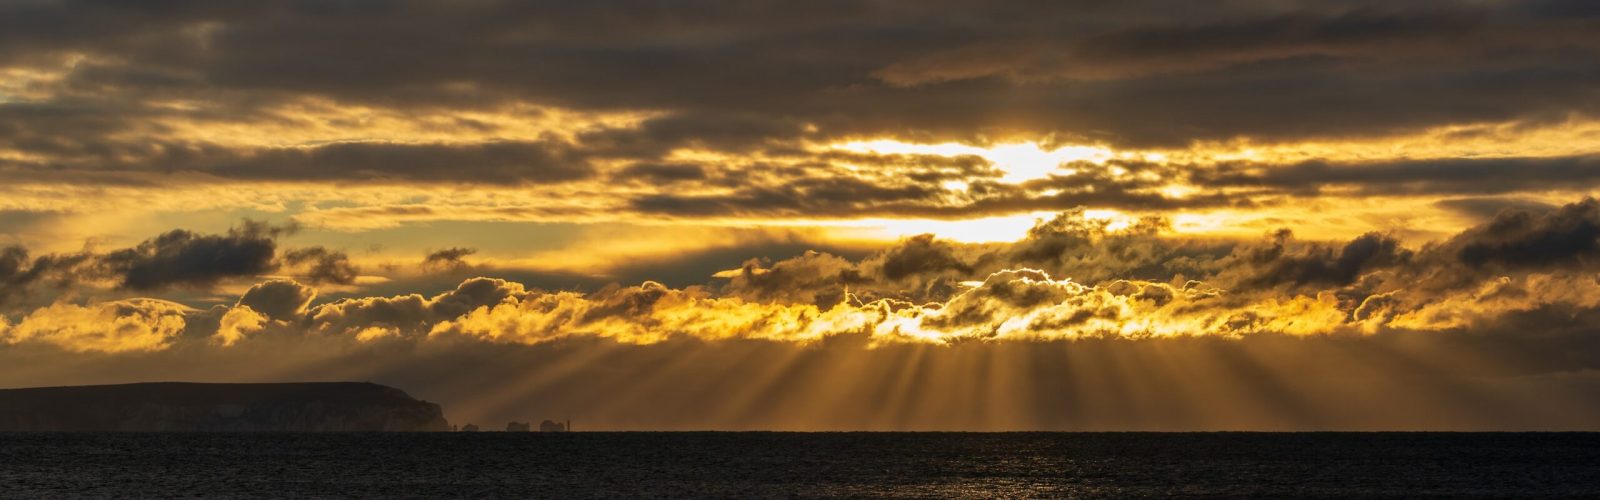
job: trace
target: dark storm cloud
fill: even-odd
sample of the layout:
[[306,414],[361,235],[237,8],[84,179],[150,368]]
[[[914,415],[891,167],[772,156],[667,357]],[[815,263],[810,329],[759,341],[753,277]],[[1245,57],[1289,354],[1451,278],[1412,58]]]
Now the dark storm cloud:
[[424,268],[435,268],[445,270],[455,270],[469,266],[464,258],[477,253],[475,248],[451,247],[429,253],[425,257],[422,264]]
[[1591,198],[1547,212],[1511,211],[1503,212],[1488,223],[1465,231],[1445,243],[1444,247],[1453,249],[1461,262],[1471,267],[1542,268],[1571,265],[1588,267],[1600,259],[1600,201]]
[[15,296],[28,294],[32,286],[43,284],[53,284],[58,287],[63,288],[71,286],[80,276],[89,272],[85,265],[91,261],[92,255],[85,253],[43,255],[31,258],[28,250],[24,247],[16,245],[0,247],[0,305],[4,305]]
[[1386,235],[1371,233],[1357,237],[1337,249],[1320,245],[1309,245],[1296,254],[1285,248],[1292,236],[1286,229],[1275,233],[1271,244],[1250,249],[1244,253],[1242,261],[1253,268],[1254,278],[1247,284],[1256,285],[1273,285],[1286,283],[1298,285],[1314,284],[1339,286],[1350,284],[1365,272],[1380,267],[1401,264],[1410,258],[1411,252],[1400,247],[1399,242]]
[[927,273],[935,273],[947,270],[971,273],[972,268],[957,257],[955,249],[950,243],[936,240],[932,235],[920,235],[908,239],[884,254],[881,268],[883,276],[891,280],[898,280],[908,276]]
[[289,266],[304,266],[303,275],[307,282],[314,284],[328,283],[333,284],[351,284],[359,274],[359,269],[350,262],[347,255],[343,252],[331,250],[320,246],[316,246],[286,251],[281,260]]
[[344,252],[316,246],[279,251],[279,239],[298,230],[294,225],[276,226],[261,222],[247,220],[222,234],[206,234],[184,229],[175,229],[148,239],[132,247],[102,252],[87,251],[74,253],[48,254],[31,257],[26,248],[14,245],[0,248],[0,305],[8,297],[38,291],[45,286],[52,286],[62,293],[82,286],[89,289],[104,283],[125,291],[147,293],[173,288],[208,289],[226,280],[254,277],[281,270],[291,271],[302,281],[313,284],[351,284],[360,272]]
[[276,238],[284,229],[246,221],[244,225],[234,228],[224,235],[204,235],[185,230],[174,230],[145,241],[134,247],[111,252],[100,258],[100,265],[118,280],[120,287],[135,290],[149,290],[176,285],[199,287],[209,287],[226,278],[254,276],[276,269]]

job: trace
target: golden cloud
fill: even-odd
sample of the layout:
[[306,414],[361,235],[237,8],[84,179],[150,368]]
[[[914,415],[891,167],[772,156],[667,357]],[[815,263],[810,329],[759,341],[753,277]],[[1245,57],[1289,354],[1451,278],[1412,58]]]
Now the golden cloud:
[[33,311],[17,324],[9,327],[0,324],[0,339],[6,343],[39,342],[54,345],[73,352],[102,352],[113,353],[161,350],[169,347],[185,328],[185,316],[195,311],[191,308],[176,303],[152,299],[131,299],[80,305],[59,303]]

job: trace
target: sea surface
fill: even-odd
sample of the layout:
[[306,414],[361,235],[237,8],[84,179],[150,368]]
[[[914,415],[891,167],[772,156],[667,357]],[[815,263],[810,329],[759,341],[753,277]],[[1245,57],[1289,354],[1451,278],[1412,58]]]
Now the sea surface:
[[727,497],[1137,497],[1162,496],[1257,497],[1339,497],[1600,496],[1600,434],[1518,433],[602,433],[312,434],[0,434],[0,498],[135,498],[158,497],[271,498],[342,497]]

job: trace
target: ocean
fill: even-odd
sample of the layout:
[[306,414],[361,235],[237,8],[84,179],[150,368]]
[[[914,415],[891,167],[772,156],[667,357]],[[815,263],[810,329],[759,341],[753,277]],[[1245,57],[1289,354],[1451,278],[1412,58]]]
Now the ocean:
[[1155,496],[1256,497],[1343,497],[1600,496],[1600,433],[769,433],[765,432],[489,433],[418,434],[0,434],[0,498],[114,498],[147,497],[270,498],[361,497],[417,498],[760,497],[1148,497]]

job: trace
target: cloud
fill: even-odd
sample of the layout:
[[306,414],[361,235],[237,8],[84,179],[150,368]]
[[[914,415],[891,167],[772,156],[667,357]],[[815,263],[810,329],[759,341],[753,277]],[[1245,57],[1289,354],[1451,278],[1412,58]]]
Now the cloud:
[[291,280],[271,280],[250,287],[238,300],[237,305],[247,307],[264,315],[270,319],[278,321],[294,321],[300,318],[317,295],[317,290]]
[[800,256],[776,262],[767,267],[759,260],[746,261],[739,269],[719,272],[718,277],[729,279],[721,293],[753,302],[811,303],[820,306],[831,306],[847,299],[847,290],[851,285],[867,283],[866,271],[850,260],[826,253],[809,251]]
[[121,287],[133,290],[150,290],[174,285],[208,287],[225,278],[255,276],[276,269],[276,237],[287,230],[249,221],[242,225],[231,229],[224,235],[204,235],[184,230],[174,230],[145,241],[134,247],[111,252],[101,257],[100,264],[107,272],[117,278]]
[[1487,224],[1470,229],[1450,240],[1445,246],[1455,249],[1456,257],[1463,263],[1472,267],[1527,268],[1548,268],[1562,266],[1591,267],[1595,259],[1600,257],[1600,201],[1590,198],[1580,202],[1566,205],[1555,210],[1538,213],[1526,211],[1503,211]]
[[[236,303],[200,310],[149,299],[57,303],[0,323],[0,361],[25,356],[56,361],[29,365],[27,376],[73,381],[138,373],[192,377],[224,368],[240,376],[350,376],[397,381],[454,394],[463,414],[481,416],[566,405],[607,393],[595,419],[634,405],[698,404],[695,418],[658,413],[616,426],[739,425],[773,428],[800,422],[746,411],[772,404],[818,407],[822,393],[874,402],[904,416],[891,422],[883,413],[841,413],[841,428],[1331,429],[1404,428],[1573,428],[1582,420],[1541,420],[1491,412],[1507,402],[1582,412],[1600,411],[1590,395],[1596,360],[1574,354],[1593,350],[1592,322],[1600,315],[1599,249],[1574,244],[1597,202],[1582,200],[1548,212],[1512,212],[1439,242],[1409,247],[1378,232],[1336,242],[1298,240],[1285,231],[1246,241],[1193,240],[1171,232],[1162,219],[1149,219],[1117,227],[1076,210],[1042,222],[1016,242],[969,244],[917,236],[858,259],[813,252],[787,259],[747,261],[716,286],[614,285],[589,291],[537,289],[503,279],[473,277],[442,293],[340,298],[319,302],[315,288],[288,280],[268,280],[244,291]],[[1016,421],[955,411],[980,400],[1037,419]],[[1497,250],[1481,266],[1462,261],[1461,250],[1477,244]],[[1085,377],[1118,381],[1111,385],[1051,385]],[[1140,418],[1156,407],[1182,413],[1154,422]],[[1045,389],[1077,398],[1073,404],[1032,396]],[[917,380],[915,392],[892,391],[896,380]],[[911,402],[868,398],[866,394],[904,394]],[[961,385],[977,372],[993,378],[987,384]],[[1162,400],[1128,400],[1142,393],[1163,394]],[[1225,401],[1234,412],[1206,412]],[[693,384],[702,396],[674,391]],[[542,406],[518,401],[536,393]],[[25,376],[7,372],[0,382]],[[1081,408],[1090,399],[1106,406]]]
[[624,180],[637,182],[664,183],[705,180],[707,176],[705,169],[698,165],[682,163],[635,163],[621,170],[616,176],[619,180]]
[[655,213],[682,216],[727,216],[773,214],[800,216],[808,214],[819,215],[872,211],[874,207],[892,206],[900,204],[919,205],[940,205],[934,202],[944,190],[926,185],[884,185],[865,179],[845,177],[805,177],[793,179],[781,186],[753,186],[731,194],[685,196],[670,194],[656,194],[641,196],[629,201],[633,209],[646,213]]
[[[219,7],[187,3],[111,6],[74,1],[6,6],[1,66],[31,76],[27,103],[4,103],[26,124],[56,123],[81,133],[12,135],[15,146],[67,155],[136,152],[151,141],[117,141],[130,133],[144,140],[165,131],[143,128],[149,116],[187,116],[201,121],[294,122],[277,108],[309,99],[388,111],[481,110],[530,103],[583,112],[652,113],[635,128],[566,132],[597,148],[599,157],[658,158],[675,147],[749,153],[803,136],[840,138],[886,136],[979,142],[985,137],[1021,133],[1127,145],[1184,146],[1196,141],[1254,138],[1271,141],[1376,135],[1459,124],[1533,121],[1596,111],[1587,91],[1595,81],[1593,18],[1563,14],[1572,8],[1533,8],[1521,3],[1244,2],[1198,7],[1171,0],[994,6],[991,2],[942,1],[933,6],[902,2],[845,1],[803,6],[760,3],[759,7],[710,4],[648,6],[622,0],[593,5],[386,1],[347,10],[280,4]],[[327,143],[258,151],[212,165],[225,176],[453,180],[463,176],[486,182],[543,182],[584,177],[589,169],[568,157],[562,141],[537,140],[446,144]],[[159,143],[183,155],[218,152],[201,142],[177,140]],[[457,127],[488,131],[483,121],[459,116]]]
[[1435,206],[1458,212],[1482,220],[1488,220],[1507,210],[1516,210],[1538,212],[1548,211],[1556,207],[1538,200],[1514,198],[1474,197],[1472,198],[1458,198],[1443,200],[1434,203]]
[[582,179],[592,174],[592,168],[580,158],[569,157],[562,143],[547,142],[491,142],[472,144],[424,144],[344,143],[302,148],[283,148],[230,153],[217,158],[197,158],[187,163],[189,169],[231,178],[308,181],[354,179],[381,181],[415,181],[529,184],[554,183]]
[[809,305],[749,304],[736,300],[711,298],[699,289],[675,290],[647,281],[636,287],[609,287],[589,297],[569,292],[562,292],[515,297],[433,326],[429,336],[458,337],[508,343],[539,343],[577,336],[593,336],[625,343],[646,344],[662,342],[679,336],[709,340],[742,338],[792,341],[817,339],[834,332],[833,327],[850,328],[864,326],[855,323],[861,319],[851,307],[842,305],[825,312]]
[[387,329],[409,337],[427,333],[434,324],[453,319],[482,307],[491,306],[527,293],[521,284],[488,278],[473,278],[462,282],[456,289],[430,297],[414,294],[389,297],[366,297],[340,300],[316,307],[307,312],[312,330],[333,334],[353,334],[374,326]]
[[228,309],[218,320],[215,333],[212,337],[223,346],[231,346],[251,335],[264,329],[269,319],[249,306],[241,305]]
[[13,245],[0,248],[0,304],[4,304],[15,296],[26,295],[37,285],[53,281],[58,288],[71,286],[83,274],[87,274],[86,265],[92,257],[87,253],[45,255],[30,259],[29,250],[20,246]]
[[1579,182],[1600,178],[1600,162],[1592,154],[1552,158],[1499,158],[1402,160],[1337,163],[1310,161],[1287,165],[1268,165],[1249,163],[1223,164],[1221,168],[1198,170],[1194,178],[1196,184],[1213,188],[1234,187],[1264,187],[1291,192],[1314,194],[1336,187],[1349,187],[1363,195],[1450,194],[1486,195],[1557,189]]
[[[814,252],[777,262],[749,261],[741,268],[718,274],[729,281],[719,287],[670,287],[650,281],[637,286],[609,286],[590,292],[538,290],[500,279],[474,278],[443,294],[348,298],[306,308],[313,293],[298,284],[276,281],[253,288],[238,304],[302,331],[359,342],[464,339],[500,343],[532,344],[594,336],[629,344],[651,344],[687,338],[708,341],[739,339],[809,343],[856,336],[874,344],[924,343],[945,345],[974,341],[1048,341],[1072,339],[1339,335],[1410,331],[1470,331],[1495,325],[1511,316],[1546,308],[1588,309],[1600,306],[1600,280],[1565,274],[1573,268],[1591,269],[1596,248],[1562,246],[1562,258],[1548,256],[1512,267],[1497,259],[1498,272],[1483,272],[1461,258],[1463,248],[1478,248],[1493,235],[1509,257],[1523,255],[1527,245],[1568,242],[1596,202],[1587,199],[1542,216],[1512,213],[1446,241],[1414,249],[1376,232],[1338,244],[1298,241],[1282,230],[1258,242],[1220,243],[1187,240],[1164,233],[1165,223],[1155,218],[1115,230],[1076,211],[1039,223],[1022,241],[996,244],[958,244],[920,235],[856,261]],[[1517,227],[1519,232],[1505,235],[1500,226]]]
[[26,343],[46,343],[72,352],[104,352],[109,353],[150,351],[166,349],[175,341],[185,327],[185,316],[194,310],[180,304],[152,299],[132,299],[83,305],[59,303],[33,311],[16,324],[8,328],[0,328],[0,339],[9,344]]
[[[1036,226],[1027,238],[1014,244],[958,245],[918,236],[856,263],[817,253],[769,264],[753,261],[723,275],[730,280],[718,294],[701,288],[669,289],[656,284],[606,289],[587,296],[567,292],[523,294],[434,328],[435,332],[469,332],[481,338],[541,341],[582,333],[633,342],[658,341],[680,334],[720,338],[736,331],[757,339],[813,340],[838,335],[864,334],[878,342],[923,341],[942,343],[973,339],[1151,337],[1195,335],[1233,337],[1270,333],[1304,335],[1403,330],[1454,330],[1480,328],[1505,315],[1550,306],[1589,308],[1600,298],[1600,285],[1591,277],[1564,276],[1571,266],[1592,267],[1593,248],[1565,245],[1512,275],[1464,273],[1457,260],[1461,248],[1476,248],[1484,234],[1502,235],[1494,222],[1466,231],[1448,242],[1410,250],[1389,236],[1372,232],[1339,244],[1297,241],[1280,231],[1261,243],[1225,244],[1189,241],[1162,235],[1159,220],[1115,231],[1071,213]],[[1538,220],[1508,226],[1530,229],[1502,242],[1502,249],[1541,243],[1572,243],[1593,200],[1584,200]],[[1505,292],[1533,288],[1562,289],[1564,294]],[[1023,261],[1049,269],[1014,268]],[[1084,283],[1062,277],[1090,276]]]
[[909,276],[940,272],[946,270],[967,273],[971,273],[971,267],[956,258],[954,248],[950,243],[936,240],[932,235],[919,235],[908,239],[903,243],[884,253],[881,264],[882,275],[889,280],[899,280]]
[[[1474,37],[1493,31],[1476,12],[1384,13],[1357,10],[1335,14],[1308,12],[1197,25],[1133,26],[1074,39],[1016,38],[996,43],[970,45],[885,67],[874,74],[892,85],[910,86],[995,77],[1026,83],[1055,80],[1117,80],[1175,73],[1193,73],[1266,62],[1324,57],[1381,60],[1453,55],[1464,42],[1485,42]],[[1509,30],[1499,43],[1512,46],[1560,43],[1561,35],[1530,36]],[[1581,39],[1584,34],[1573,32],[1566,37]]]
[[447,270],[458,270],[468,266],[465,257],[475,254],[477,250],[473,248],[457,247],[451,247],[431,252],[424,257],[422,265],[425,268],[433,268]]
[[[648,281],[638,286],[609,286],[590,292],[540,290],[502,279],[474,278],[437,295],[355,296],[313,306],[315,289],[290,281],[271,281],[248,289],[235,306],[249,312],[219,313],[229,342],[239,342],[251,331],[272,327],[308,334],[404,340],[447,336],[502,342],[544,342],[576,336],[595,336],[630,343],[655,343],[683,337],[710,340],[733,338],[811,342],[838,336],[864,336],[875,343],[922,342],[941,344],[977,340],[1246,336],[1266,333],[1312,335],[1401,330],[1469,330],[1539,307],[1590,307],[1600,300],[1600,281],[1570,272],[1600,272],[1596,201],[1587,199],[1544,214],[1512,211],[1439,243],[1409,249],[1387,234],[1371,233],[1338,243],[1297,240],[1283,230],[1256,242],[1196,240],[1171,234],[1164,219],[1148,218],[1113,230],[1108,222],[1073,210],[1037,224],[1023,239],[1011,243],[961,244],[922,234],[856,260],[815,252],[777,261],[751,260],[738,269],[717,274],[728,281],[720,285],[672,287]],[[115,264],[137,254],[162,266],[203,265],[241,245],[271,244],[274,228],[252,222],[225,235],[203,236],[174,231],[133,248],[105,254]],[[355,273],[341,253],[315,246],[277,256],[267,253],[249,273],[185,268],[164,284],[191,286],[259,274],[277,264],[307,267],[309,283],[348,283]],[[451,247],[429,262],[446,262],[467,252]],[[1530,292],[1557,282],[1565,294]]]
[[[109,2],[0,2],[0,210],[30,221],[0,251],[0,356],[16,362],[0,379],[71,373],[92,361],[177,374],[250,366],[267,375],[381,374],[470,388],[436,366],[491,364],[564,382],[562,366],[594,379],[567,392],[527,383],[561,405],[610,389],[704,401],[682,391],[750,393],[747,407],[692,405],[698,414],[775,407],[765,423],[823,408],[863,422],[859,407],[897,407],[875,424],[989,422],[977,409],[1091,426],[1238,411],[1231,423],[1291,422],[1315,429],[1315,415],[1393,407],[1466,427],[1504,408],[1589,417],[1600,405],[1554,393],[1594,394],[1591,332],[1600,304],[1600,210],[1591,199],[1559,207],[1550,201],[1596,194],[1600,18],[1591,2],[1174,1],[1155,0],[1000,3],[965,0],[458,2],[391,0],[333,3]],[[328,242],[412,237],[457,220],[620,226],[532,249],[438,236],[423,259],[356,253]],[[969,244],[927,234],[862,251],[837,242],[864,219],[953,221],[1060,211],[1016,241]],[[193,220],[197,213],[286,217],[317,229],[288,240],[289,229],[248,222],[218,235],[175,228],[126,248],[63,251],[108,228]],[[1015,144],[1104,150],[1092,159],[1059,163],[1002,154]],[[1376,396],[1364,401],[1317,381],[1370,374]],[[785,367],[762,378],[706,374],[745,365]],[[670,406],[641,395],[621,407],[667,412]],[[1038,393],[966,389],[1013,386],[1024,373]],[[416,372],[405,360],[463,356]],[[884,380],[916,380],[938,393],[909,392]],[[875,143],[905,146],[899,154],[852,147]],[[1069,385],[1081,380],[1107,380],[1103,393]],[[612,370],[616,358],[660,372]],[[1519,389],[1573,404],[1542,406]],[[1118,210],[1116,221],[1088,217],[1089,211]],[[1144,400],[1141,393],[1208,404]],[[780,380],[789,391],[747,384]],[[1233,399],[1240,391],[1280,396]]]
[[46,254],[31,258],[26,248],[19,246],[0,247],[0,304],[11,298],[28,297],[28,303],[53,302],[63,297],[141,294],[173,289],[204,292],[226,282],[248,280],[276,271],[287,270],[308,283],[346,285],[354,283],[360,271],[344,252],[317,245],[278,252],[278,240],[299,230],[295,224],[277,226],[247,219],[223,234],[205,234],[183,229],[170,230],[131,247],[101,252],[89,250],[73,253]]
[[319,246],[291,250],[283,254],[282,261],[289,266],[305,266],[303,277],[311,284],[331,283],[336,284],[352,284],[359,275],[359,269],[351,263],[345,253],[332,250]]
[[1241,261],[1254,268],[1249,272],[1253,275],[1240,284],[1269,286],[1285,283],[1299,285],[1315,284],[1322,285],[1349,285],[1359,277],[1377,268],[1402,264],[1411,257],[1411,251],[1400,248],[1398,241],[1388,236],[1376,233],[1369,233],[1353,239],[1338,249],[1316,244],[1302,245],[1297,253],[1287,249],[1292,235],[1286,230],[1274,234],[1271,245],[1252,248],[1238,255]]

